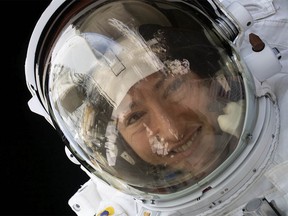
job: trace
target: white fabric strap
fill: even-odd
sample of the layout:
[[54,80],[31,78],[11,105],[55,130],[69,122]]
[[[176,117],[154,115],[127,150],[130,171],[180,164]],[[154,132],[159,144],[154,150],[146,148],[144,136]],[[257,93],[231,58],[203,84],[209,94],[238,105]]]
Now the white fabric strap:
[[266,172],[265,175],[270,181],[278,190],[281,194],[282,193],[287,205],[288,205],[288,183],[287,185],[288,177],[288,160],[282,163],[275,166]]

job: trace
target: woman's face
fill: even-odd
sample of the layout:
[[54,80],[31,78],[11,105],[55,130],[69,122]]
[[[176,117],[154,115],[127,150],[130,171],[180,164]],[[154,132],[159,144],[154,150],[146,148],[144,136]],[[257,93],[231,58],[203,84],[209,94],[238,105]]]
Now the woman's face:
[[145,161],[151,164],[158,165],[166,165],[178,168],[184,168],[190,171],[198,172],[214,160],[215,150],[215,134],[218,129],[217,120],[217,115],[209,110],[210,105],[213,99],[210,95],[207,80],[200,79],[196,74],[190,73],[182,75],[164,75],[158,72],[142,80],[132,87],[121,103],[117,110],[118,118],[118,129],[126,141],[137,154]]

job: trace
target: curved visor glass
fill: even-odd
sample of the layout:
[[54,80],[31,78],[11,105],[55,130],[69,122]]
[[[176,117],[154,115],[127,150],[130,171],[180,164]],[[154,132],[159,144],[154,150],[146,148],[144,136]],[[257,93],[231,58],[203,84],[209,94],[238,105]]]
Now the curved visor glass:
[[61,32],[52,49],[48,67],[49,83],[49,99],[54,115],[54,119],[76,152],[87,161],[92,172],[106,180],[116,179],[140,191],[159,194],[173,193],[187,188],[222,171],[225,163],[237,149],[245,115],[246,103],[244,86],[239,66],[229,44],[217,32],[210,21],[195,8],[186,5],[148,1],[117,1],[103,5],[86,8],[73,18]]

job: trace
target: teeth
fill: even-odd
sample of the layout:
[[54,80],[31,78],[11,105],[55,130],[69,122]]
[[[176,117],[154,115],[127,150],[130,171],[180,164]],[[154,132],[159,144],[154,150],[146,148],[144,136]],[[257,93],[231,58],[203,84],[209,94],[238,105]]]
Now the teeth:
[[198,134],[198,130],[189,141],[185,144],[173,150],[174,152],[178,153],[183,152],[190,148],[192,146],[193,142],[197,136]]

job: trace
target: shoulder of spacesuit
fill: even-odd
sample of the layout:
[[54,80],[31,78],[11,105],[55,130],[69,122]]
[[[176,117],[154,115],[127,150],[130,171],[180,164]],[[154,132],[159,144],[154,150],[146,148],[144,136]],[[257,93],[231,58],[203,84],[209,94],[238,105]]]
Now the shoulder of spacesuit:
[[72,209],[78,216],[113,215],[126,216],[131,215],[135,215],[136,206],[135,208],[136,203],[133,197],[124,194],[116,189],[111,187],[101,180],[97,178],[91,178],[69,199],[68,204]]

